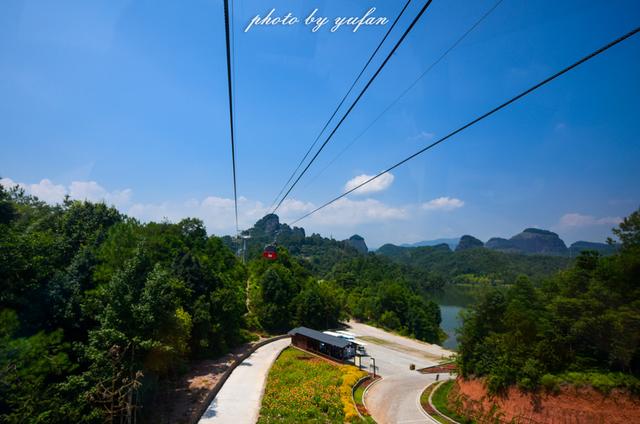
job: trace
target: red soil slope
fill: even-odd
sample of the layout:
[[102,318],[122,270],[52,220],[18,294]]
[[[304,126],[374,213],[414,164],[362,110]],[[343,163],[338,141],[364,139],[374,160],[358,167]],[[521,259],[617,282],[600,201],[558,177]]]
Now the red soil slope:
[[607,395],[590,388],[563,387],[558,394],[548,394],[544,393],[534,394],[523,392],[514,387],[503,397],[492,397],[488,395],[482,380],[464,380],[459,378],[450,394],[450,403],[461,415],[472,417],[480,424],[489,423],[514,423],[567,424],[621,424],[640,423],[640,399],[623,391],[614,391]]

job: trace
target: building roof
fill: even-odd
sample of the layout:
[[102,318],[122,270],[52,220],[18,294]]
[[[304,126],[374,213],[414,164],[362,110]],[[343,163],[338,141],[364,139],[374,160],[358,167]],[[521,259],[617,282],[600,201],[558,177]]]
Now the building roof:
[[292,336],[298,334],[310,338],[314,339],[326,344],[341,348],[345,348],[352,343],[348,340],[333,336],[305,327],[298,327],[289,331],[288,334]]

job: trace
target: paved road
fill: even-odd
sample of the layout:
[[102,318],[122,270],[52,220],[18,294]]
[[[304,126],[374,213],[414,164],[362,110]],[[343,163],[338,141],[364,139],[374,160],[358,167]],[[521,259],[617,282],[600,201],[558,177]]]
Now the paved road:
[[279,353],[290,344],[290,339],[286,338],[268,344],[259,348],[239,365],[232,373],[216,397],[209,406],[199,423],[204,424],[226,424],[255,423],[258,419],[261,402],[269,370]]
[[[432,374],[421,374],[416,371],[410,371],[409,366],[415,363],[416,369],[437,364],[440,359],[448,357],[452,352],[437,346],[402,337],[379,329],[355,322],[350,322],[351,331],[367,344],[366,348],[370,357],[363,358],[363,365],[371,369],[372,362],[371,357],[375,359],[377,373],[384,377],[367,390],[365,401],[367,408],[378,424],[438,423],[423,412],[419,404],[419,397],[425,387],[435,380],[436,376]],[[441,374],[439,379],[448,378],[448,374]]]

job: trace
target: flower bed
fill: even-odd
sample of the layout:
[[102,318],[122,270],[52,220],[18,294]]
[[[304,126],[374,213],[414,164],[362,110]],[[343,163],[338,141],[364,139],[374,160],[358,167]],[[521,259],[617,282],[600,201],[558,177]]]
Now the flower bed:
[[259,423],[286,422],[345,422],[360,419],[351,398],[351,388],[365,373],[352,366],[335,364],[294,348],[288,348],[283,351],[270,370],[260,412]]

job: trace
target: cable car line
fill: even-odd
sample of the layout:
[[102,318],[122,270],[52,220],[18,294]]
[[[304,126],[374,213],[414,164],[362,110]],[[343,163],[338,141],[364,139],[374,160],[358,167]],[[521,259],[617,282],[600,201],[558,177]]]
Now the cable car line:
[[[236,103],[237,96],[235,95],[236,91],[236,71],[235,54],[236,50],[235,43],[235,21],[234,17],[235,13],[235,4],[234,0],[230,0],[230,30],[231,48],[231,52],[232,80],[232,90],[234,94],[233,99],[233,108],[235,112],[237,110]],[[234,132],[237,131],[237,116],[234,116]]]
[[326,122],[321,130],[300,161],[295,169],[281,189],[275,198],[269,209],[273,208],[276,203],[315,146],[326,129],[346,100],[349,95],[353,90],[357,83],[360,79],[369,65],[384,43],[409,5],[412,0],[407,0],[404,6],[375,49],[353,82],[350,87],[337,106],[330,117]]
[[427,0],[419,12],[397,42],[379,67],[354,101],[332,131],[306,166],[293,183],[272,212],[274,214],[282,204],[292,190],[297,184],[336,132],[352,111],[367,90],[399,47],[430,5],[433,0]]
[[452,51],[472,32],[501,4],[503,0],[499,0],[489,9],[470,27],[440,56],[415,80],[392,102],[358,135],[338,153],[334,156],[332,160],[308,181],[304,188],[307,188],[334,163],[339,158],[378,122],[380,118],[384,115],[404,97],[409,92],[436,66]]
[[230,32],[229,7],[229,0],[224,0],[225,37],[226,45],[226,52],[227,72],[228,86],[229,108],[230,128],[231,150],[232,159],[233,181],[234,200],[235,210],[236,237],[239,233],[238,214],[237,188],[235,146],[234,117],[233,111],[234,113],[233,88],[232,68],[231,61]]
[[640,26],[633,30],[601,47],[574,63],[557,72],[496,107],[488,111],[436,141],[391,166],[360,184],[329,201],[292,222],[291,226],[335,202],[376,179],[385,174],[449,139],[459,133],[512,104],[534,91],[600,54],[640,32]]

